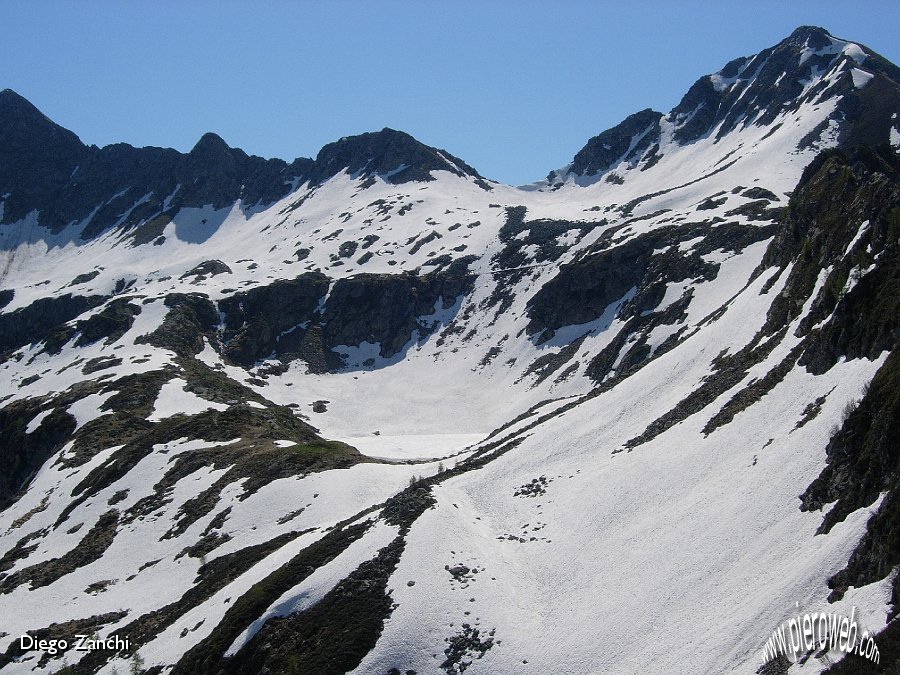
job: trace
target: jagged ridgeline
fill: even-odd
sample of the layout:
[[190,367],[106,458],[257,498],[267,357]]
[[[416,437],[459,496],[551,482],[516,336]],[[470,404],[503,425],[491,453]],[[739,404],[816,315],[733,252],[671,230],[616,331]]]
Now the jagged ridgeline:
[[[569,165],[519,189],[488,180],[461,159],[392,129],[339,139],[311,158],[289,162],[252,156],[207,133],[187,155],[167,148],[90,147],[9,89],[0,96],[0,672],[371,673],[793,672],[787,659],[759,663],[764,641],[780,623],[800,611],[854,614],[877,641],[883,673],[900,662],[896,616],[900,603],[900,428],[900,70],[868,47],[803,26],[780,43],[700,78],[670,113],[644,110],[590,139]],[[811,653],[806,664],[835,672],[873,672],[869,659]],[[95,640],[92,651],[77,650],[79,635]],[[39,640],[56,640],[57,650],[33,648]]]

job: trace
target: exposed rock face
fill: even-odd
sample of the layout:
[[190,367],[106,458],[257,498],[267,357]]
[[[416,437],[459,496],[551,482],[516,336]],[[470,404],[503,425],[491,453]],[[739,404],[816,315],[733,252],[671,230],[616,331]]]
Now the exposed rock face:
[[322,321],[324,344],[330,346],[341,344],[356,345],[366,342],[380,344],[380,355],[385,359],[397,354],[412,338],[416,330],[421,338],[431,333],[440,323],[436,320],[431,323],[427,317],[453,306],[458,298],[471,290],[475,278],[457,267],[452,266],[444,270],[423,275],[361,275],[353,278],[339,280],[335,285],[326,307]]
[[567,325],[583,324],[598,318],[608,306],[625,295],[628,290],[637,286],[643,277],[653,252],[652,242],[636,239],[617,247],[587,255],[572,263],[561,266],[559,274],[541,288],[529,302],[527,309],[530,320],[528,327],[529,333],[534,334],[546,329],[555,330]]
[[354,347],[366,343],[379,345],[379,355],[384,358],[394,357],[417,334],[421,339],[432,333],[442,322],[428,317],[452,307],[458,298],[471,290],[474,279],[463,264],[454,263],[443,269],[422,275],[411,273],[396,275],[362,274],[332,282],[323,274],[310,272],[290,281],[278,281],[268,286],[236,294],[219,302],[219,309],[224,314],[223,353],[234,362],[247,367],[272,355],[286,361],[302,358],[314,373],[338,369],[346,365],[334,348],[340,345]]
[[[245,205],[266,204],[271,203],[286,195],[290,188],[290,180],[301,177],[310,164],[309,160],[300,159],[289,165],[278,159],[267,160],[254,156],[249,156],[239,149],[230,148],[221,137],[207,132],[184,158],[180,168],[179,183],[190,190],[190,196],[185,198],[183,205],[197,207],[210,204],[215,208],[221,208],[234,202],[236,194]],[[196,176],[203,176],[204,180],[197,187],[188,188],[190,180]]]
[[189,277],[195,277],[197,281],[201,281],[208,277],[214,276],[220,274],[231,274],[232,271],[228,265],[218,260],[208,260],[181,275],[181,279]]
[[[819,531],[826,532],[858,508],[870,505],[884,492],[888,492],[846,568],[828,582],[839,598],[849,586],[861,586],[883,578],[900,562],[897,534],[900,530],[900,455],[896,438],[900,437],[900,384],[900,166],[900,158],[890,147],[824,152],[808,167],[792,199],[785,225],[768,250],[769,259],[784,264],[795,261],[782,294],[773,305],[768,324],[773,330],[795,314],[798,302],[806,302],[812,295],[819,269],[833,269],[797,332],[806,337],[800,363],[813,373],[827,372],[840,358],[873,358],[887,350],[890,354],[856,406],[848,406],[826,449],[829,464],[801,497],[804,510],[816,510],[830,505]],[[895,582],[895,608],[900,596]]]
[[591,139],[575,156],[570,169],[575,174],[589,176],[604,172],[624,160],[640,156],[655,143],[658,143],[660,134],[659,121],[664,115],[651,109],[645,109],[626,118],[623,122]]
[[[885,146],[877,149],[861,148],[849,153],[837,150],[823,153],[806,169],[797,190],[791,199],[788,218],[769,249],[763,264],[786,266],[789,261],[795,261],[783,291],[773,304],[768,316],[766,331],[772,333],[793,318],[811,295],[821,269],[831,269],[829,276],[814,300],[809,317],[800,325],[799,332],[809,338],[810,346],[801,362],[815,373],[825,372],[842,356],[872,358],[886,349],[891,349],[900,337],[897,297],[898,271],[897,254],[900,231],[900,191],[897,186],[900,173],[900,162],[892,148]],[[870,273],[866,272],[877,255],[880,262]],[[833,319],[820,329],[815,326],[833,314]]]
[[184,294],[172,293],[164,299],[165,306],[171,308],[161,326],[148,335],[140,337],[138,341],[173,351],[180,356],[192,356],[201,352],[204,347],[203,337],[206,336],[212,339],[219,320],[218,313],[214,304],[204,294]]
[[0,353],[31,343],[49,340],[54,331],[62,330],[66,335],[63,343],[68,340],[73,331],[65,331],[64,324],[86,311],[103,303],[107,298],[103,296],[83,296],[66,294],[61,296],[42,298],[27,306],[6,314],[0,315]]
[[[877,55],[864,58],[864,66],[878,78],[859,90],[855,85],[851,69],[860,64],[861,56],[854,50],[843,51],[844,44],[819,27],[803,26],[794,31],[787,39],[751,58],[740,58],[732,61],[720,72],[699,79],[669,115],[676,125],[675,138],[681,142],[691,142],[712,131],[720,124],[717,134],[718,139],[741,125],[755,124],[770,125],[786,106],[793,109],[823,97],[839,93],[847,96],[838,114],[851,123],[844,125],[842,145],[888,142],[889,115],[864,115],[862,102],[875,98],[895,109],[900,93],[900,70]],[[841,67],[845,69],[835,84],[824,81],[804,92],[805,85],[812,80],[814,72],[824,72]]]
[[230,147],[215,134],[205,134],[189,154],[155,147],[135,148],[126,144],[116,144],[100,148],[83,145],[76,135],[53,123],[21,96],[8,89],[0,93],[0,175],[0,194],[11,193],[6,200],[2,222],[7,223],[22,219],[34,208],[40,212],[40,223],[54,231],[92,216],[80,236],[87,239],[116,224],[126,228],[165,211],[176,213],[180,207],[199,207],[210,204],[217,209],[230,205],[239,199],[247,206],[270,203],[287,194],[293,181],[309,170],[313,160],[297,160],[290,165],[280,159],[266,160]]
[[[270,204],[287,195],[297,183],[319,184],[343,171],[364,176],[379,175],[394,184],[433,180],[430,171],[441,170],[482,180],[476,170],[445,151],[426,146],[407,134],[390,129],[345,138],[325,146],[314,160],[300,157],[289,164],[281,159],[264,159],[233,148],[215,133],[205,133],[189,153],[154,147],[137,148],[121,143],[100,148],[84,145],[76,135],[50,121],[28,101],[9,89],[0,92],[0,195],[7,194],[1,223],[17,222],[36,208],[40,224],[56,232],[73,223],[87,221],[80,237],[87,240],[114,226],[127,229],[160,217],[167,223],[182,208],[208,206],[221,210],[239,201],[245,207]],[[141,236],[136,243],[148,243],[161,233],[154,230],[154,235]]]
[[77,323],[76,329],[80,334],[75,343],[76,346],[84,346],[105,339],[105,344],[112,344],[120,338],[130,329],[134,322],[134,317],[142,312],[140,306],[130,302],[128,298],[116,298],[99,312],[86,319]]
[[299,341],[290,337],[304,322],[311,320],[316,309],[328,290],[329,280],[324,274],[311,272],[289,281],[278,281],[268,286],[235,294],[219,302],[219,309],[224,313],[223,353],[234,362],[248,367],[260,359],[266,358],[273,353],[285,355],[298,353]]
[[[839,94],[841,98],[831,118],[838,133],[837,141],[842,148],[863,144],[876,145],[889,142],[893,113],[900,109],[900,69],[870,49],[864,55],[857,46],[832,36],[822,28],[803,25],[780,43],[753,56],[734,59],[718,72],[697,79],[676,107],[666,115],[648,109],[632,115],[618,125],[591,139],[563,175],[553,171],[547,178],[550,183],[564,179],[569,174],[587,177],[603,174],[622,162],[648,169],[660,159],[661,125],[670,126],[673,141],[687,145],[714,133],[717,140],[733,131],[753,125],[771,125],[784,111],[796,111],[805,105],[814,105]],[[829,126],[827,121],[802,142],[802,146],[814,146]],[[814,86],[808,86],[819,73],[833,73],[836,77],[820,79]],[[612,173],[607,180],[618,179]]]
[[0,194],[12,193],[4,200],[3,222],[13,222],[22,218],[38,204],[46,202],[48,195],[57,193],[66,186],[74,169],[84,157],[86,149],[75,134],[55,124],[41,113],[28,101],[8,88],[0,92],[0,187]]
[[52,409],[40,422],[36,429],[29,433],[27,429],[29,424],[41,411],[41,401],[20,401],[0,409],[0,426],[4,430],[0,437],[0,460],[4,469],[0,474],[0,509],[7,507],[18,491],[25,487],[31,478],[50,456],[59,450],[75,430],[76,420],[61,408]]
[[403,132],[387,128],[379,131],[344,138],[323,147],[317,155],[311,177],[314,183],[321,182],[344,170],[351,174],[366,176],[380,175],[393,184],[400,184],[412,181],[429,181],[434,179],[429,172],[437,170],[448,171],[460,176],[480,177],[476,171],[464,162],[445,151],[424,145],[411,136]]
[[[560,265],[558,274],[535,293],[525,308],[529,317],[528,332],[538,345],[552,338],[557,330],[566,326],[576,326],[598,320],[616,301],[622,301],[614,315],[627,323],[626,327],[609,350],[598,355],[589,367],[592,377],[599,381],[607,375],[625,341],[630,338],[636,342],[627,356],[620,361],[619,370],[625,372],[641,364],[652,352],[643,339],[655,326],[672,324],[681,319],[684,302],[688,296],[659,309],[669,284],[690,280],[709,281],[716,278],[719,266],[702,258],[713,250],[739,251],[753,243],[768,238],[773,232],[773,225],[746,225],[724,222],[711,229],[704,223],[667,226],[614,245],[614,231],[606,232],[599,243],[585,249],[573,262]],[[706,237],[688,254],[678,251],[679,244],[700,236]]]

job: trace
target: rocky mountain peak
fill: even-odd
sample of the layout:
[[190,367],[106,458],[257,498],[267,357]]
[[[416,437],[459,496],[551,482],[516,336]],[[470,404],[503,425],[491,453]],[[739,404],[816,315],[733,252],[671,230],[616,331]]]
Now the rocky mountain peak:
[[[37,211],[39,223],[56,232],[73,223],[83,223],[80,236],[88,240],[113,225],[126,229],[158,216],[169,219],[182,207],[203,207],[224,208],[239,200],[246,206],[273,203],[299,183],[320,184],[344,171],[363,179],[378,176],[392,184],[434,180],[431,171],[444,171],[481,180],[478,172],[448,152],[427,146],[406,133],[388,128],[341,139],[322,148],[316,160],[300,157],[289,164],[280,159],[265,159],[232,147],[218,134],[206,132],[188,153],[155,147],[137,148],[121,143],[100,148],[84,145],[75,134],[54,123],[23,97],[9,89],[0,92],[0,195],[5,195],[2,219],[6,224],[22,220],[30,211]],[[132,208],[137,200],[141,200],[140,208]]]
[[658,123],[664,114],[648,108],[631,115],[618,125],[590,139],[586,145],[576,154],[570,169],[575,174],[589,176],[604,172],[627,156],[642,153],[654,143],[658,142],[659,132]]
[[[803,104],[818,104],[830,99],[838,99],[843,107],[834,120],[845,123],[849,110],[876,73],[886,73],[890,82],[877,82],[873,88],[881,96],[886,83],[889,89],[897,87],[897,69],[881,57],[871,58],[874,52],[858,44],[834,37],[823,28],[811,26],[801,26],[779,43],[752,56],[735,59],[718,72],[699,78],[668,117],[675,125],[674,139],[681,143],[690,143],[714,132],[717,140],[731,132],[753,124],[759,126],[773,124],[778,117],[786,112],[797,112]],[[868,142],[887,142],[887,129],[883,129],[883,138]],[[845,127],[842,131],[845,140],[851,129]]]
[[190,152],[191,155],[198,156],[214,156],[229,152],[231,148],[220,136],[212,132],[207,132],[197,142]]
[[588,178],[609,172],[624,162],[630,168],[650,169],[668,150],[666,143],[683,146],[708,138],[716,143],[728,134],[754,127],[775,127],[785,123],[785,115],[803,116],[803,106],[833,105],[833,112],[800,143],[799,150],[836,144],[843,147],[887,143],[891,137],[891,113],[900,110],[900,69],[867,47],[835,37],[822,27],[801,26],[779,43],[754,55],[733,59],[718,72],[698,78],[667,116],[648,109],[630,116],[621,123],[591,139],[563,172],[551,172],[547,179],[552,184],[572,175]]
[[29,115],[37,117],[45,117],[29,101],[10,88],[7,88],[0,91],[0,112],[3,116],[3,120],[16,116],[22,116]]
[[830,46],[834,39],[827,30],[818,26],[804,25],[797,28],[784,40],[782,44],[790,44],[799,45],[803,47],[807,46],[814,49],[819,49]]
[[[675,140],[684,143],[693,142],[710,132],[714,125],[725,122],[719,132],[719,136],[734,129],[740,121],[748,121],[760,114],[777,115],[785,104],[793,101],[802,93],[805,83],[817,74],[815,67],[824,65],[817,61],[808,63],[810,57],[832,44],[828,35],[811,28],[801,28],[777,45],[753,56],[734,59],[718,72],[699,78],[691,87],[669,116],[675,126]],[[804,49],[809,51],[804,59]]]
[[[233,183],[231,190],[226,190],[222,195],[211,202],[218,206],[224,206],[228,199],[228,195],[239,189],[241,180],[246,172],[243,168],[249,158],[242,150],[230,147],[221,137],[214,133],[208,131],[198,141],[188,154],[184,157],[182,169],[183,174],[181,178],[184,184],[211,183],[218,192],[222,183]],[[209,196],[205,195],[201,200]]]
[[54,123],[26,99],[11,89],[5,89],[0,94],[0,153],[8,152],[12,150],[21,150],[33,153],[47,152],[62,153],[71,153],[83,150],[84,146],[75,134]]
[[350,174],[368,177],[377,175],[391,183],[398,184],[414,181],[434,181],[431,171],[448,171],[459,176],[480,177],[477,171],[458,158],[445,151],[425,145],[407,133],[389,128],[376,132],[370,132],[342,138],[323,147],[316,157],[315,182],[323,181],[345,170]]
[[19,219],[25,216],[41,194],[60,189],[82,160],[87,150],[76,135],[54,123],[23,97],[9,88],[0,92],[0,194],[12,193],[4,202],[4,220]]

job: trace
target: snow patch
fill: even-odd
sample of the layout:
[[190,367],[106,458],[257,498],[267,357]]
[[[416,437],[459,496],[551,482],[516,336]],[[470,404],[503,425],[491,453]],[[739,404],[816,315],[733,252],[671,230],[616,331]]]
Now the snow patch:
[[173,378],[162,386],[148,421],[155,422],[179,414],[191,415],[200,413],[210,409],[223,411],[227,409],[228,405],[222,404],[207,400],[185,389],[187,382],[181,378]]
[[843,48],[842,53],[850,58],[858,64],[856,65],[861,65],[866,59],[868,55],[862,50],[860,46],[854,43],[849,43]]
[[32,419],[29,423],[26,428],[26,433],[30,434],[37,430],[44,418],[45,418],[54,411],[52,408],[42,411]]
[[855,88],[860,89],[864,87],[874,76],[874,75],[858,68],[852,68],[850,72],[852,77]]
[[76,418],[76,430],[79,429],[89,422],[105,414],[110,414],[99,409],[105,401],[114,395],[116,391],[88,395],[72,404],[67,408],[67,412]]

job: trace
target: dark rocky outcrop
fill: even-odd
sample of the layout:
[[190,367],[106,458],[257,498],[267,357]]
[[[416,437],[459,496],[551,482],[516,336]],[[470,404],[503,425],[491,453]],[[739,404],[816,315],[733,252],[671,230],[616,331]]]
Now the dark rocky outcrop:
[[337,281],[326,304],[322,319],[322,344],[330,349],[339,344],[354,346],[364,342],[380,344],[380,355],[384,358],[395,356],[412,338],[415,330],[422,339],[438,327],[422,319],[438,310],[451,308],[459,297],[471,292],[474,278],[463,266],[452,265],[446,269],[422,275],[409,274],[397,275],[359,275]]
[[659,121],[663,114],[648,108],[628,117],[618,125],[592,138],[588,142],[575,156],[570,171],[579,175],[589,176],[604,172],[622,161],[628,161],[641,156],[646,150],[659,141],[660,132]]
[[0,509],[6,508],[17,494],[31,479],[45,461],[61,448],[70,438],[76,427],[75,419],[62,408],[54,408],[41,421],[35,430],[28,434],[27,426],[42,410],[42,399],[25,399],[13,402],[0,409],[0,465],[3,469],[0,473]]
[[638,286],[646,271],[653,252],[652,243],[641,237],[611,249],[586,254],[578,260],[561,266],[558,274],[538,290],[528,303],[526,311],[529,317],[528,333],[532,335],[546,329],[555,330],[567,325],[583,324],[598,318],[609,305],[624,296],[629,289]]
[[10,593],[18,586],[30,582],[32,589],[49,585],[66,575],[70,574],[100,558],[113,541],[117,528],[119,512],[114,509],[103,514],[73,549],[60,556],[17,571],[0,579],[0,594]]
[[[815,374],[825,372],[842,356],[872,358],[893,347],[900,338],[900,197],[900,159],[890,146],[881,146],[875,149],[862,147],[851,151],[833,150],[821,154],[807,168],[791,199],[786,221],[768,250],[761,267],[794,263],[783,290],[772,303],[764,330],[770,335],[793,319],[812,294],[820,271],[831,268],[831,272],[813,302],[809,314],[799,326],[797,334],[808,337],[808,345],[800,362]],[[877,258],[879,263],[863,274]],[[815,327],[830,317],[830,321],[819,328]]]
[[416,333],[422,339],[435,330],[440,322],[429,322],[422,318],[453,306],[459,297],[469,293],[475,278],[467,269],[465,260],[459,260],[446,267],[427,274],[361,274],[332,282],[322,273],[311,272],[289,281],[278,281],[268,286],[237,293],[218,303],[225,318],[225,329],[222,336],[224,355],[235,363],[247,367],[273,355],[285,361],[304,359],[314,373],[343,368],[343,358],[333,350],[338,345],[357,346],[364,342],[380,344],[380,356],[387,358],[397,355]]
[[[224,653],[241,632],[262,614],[274,600],[319,568],[327,564],[365,534],[372,522],[368,521],[349,526],[336,528],[294,556],[284,565],[251,588],[234,602],[211,634],[186,653],[175,667],[172,673],[208,673],[231,672],[230,664],[237,666],[234,672],[260,672],[266,656],[260,651],[258,640],[253,640],[230,662],[224,658]],[[286,634],[280,648],[275,650],[271,658],[282,662],[282,668],[277,668],[272,672],[292,672],[289,664],[283,662],[291,653],[301,651]],[[311,611],[318,615],[317,609],[331,604],[327,594]],[[351,669],[333,670],[314,668],[295,672],[341,672]],[[328,663],[334,657],[329,652],[318,657]],[[271,627],[285,624],[277,620],[265,625]],[[301,622],[310,613],[301,613]],[[317,642],[328,637],[320,634]]]
[[[840,98],[831,119],[838,123],[840,147],[888,143],[893,113],[900,109],[900,68],[867,47],[863,48],[868,57],[858,65],[852,55],[831,49],[833,37],[821,27],[802,26],[780,43],[753,56],[734,59],[717,73],[699,78],[666,117],[674,126],[674,141],[683,144],[692,143],[715,132],[718,139],[735,130],[752,125],[775,125],[778,115],[836,96]],[[659,161],[660,113],[648,109],[629,116],[623,122],[591,139],[576,155],[568,171],[578,176],[590,176],[603,173],[622,160],[634,165],[643,160],[643,170]],[[824,80],[805,90],[814,73],[825,73],[838,66],[845,68],[836,81]],[[827,120],[800,143],[802,148],[814,146],[829,124]],[[851,71],[854,67],[873,76],[863,88],[856,88]],[[550,183],[563,178],[552,171],[548,177]]]
[[[586,233],[599,226],[606,226],[607,220],[581,222],[544,219],[526,221],[526,207],[522,206],[506,207],[506,221],[499,231],[499,238],[504,247],[492,256],[491,263],[495,287],[490,296],[481,303],[479,310],[494,309],[495,319],[512,305],[516,285],[536,267],[546,266],[559,259],[573,243],[577,243]],[[575,233],[574,241],[562,245],[559,238],[571,232]]]
[[[533,336],[545,330],[544,340],[561,327],[586,323],[599,318],[607,307],[634,289],[634,297],[624,305],[620,317],[629,318],[645,315],[656,307],[663,297],[667,284],[688,279],[711,280],[716,277],[719,265],[704,261],[702,256],[715,250],[738,251],[748,245],[771,236],[773,227],[722,223],[712,227],[704,223],[687,223],[659,227],[650,232],[626,240],[617,245],[614,238],[624,226],[607,231],[598,243],[584,250],[572,262],[561,265],[558,274],[540,288],[528,302],[526,309],[529,318],[528,333]],[[690,253],[679,252],[677,247],[681,242],[703,236],[704,240],[696,244]]]
[[[66,323],[107,300],[107,296],[83,296],[66,294],[58,296],[41,298],[27,306],[5,314],[0,314],[0,359],[4,353],[26,345],[50,340],[56,332],[63,328]],[[74,332],[74,328],[66,333],[60,344],[64,344]]]
[[[885,536],[871,537],[866,548],[873,549],[864,556],[856,555],[855,574],[842,574],[844,583],[835,586],[862,585],[884,577],[893,566],[900,563],[900,492],[898,484],[900,477],[900,446],[897,441],[900,436],[900,350],[895,350],[880,369],[857,405],[848,407],[842,424],[831,439],[827,448],[828,466],[801,496],[804,510],[815,510],[831,504],[820,529],[825,533],[856,509],[872,504],[883,491],[890,493],[876,517]],[[868,558],[868,570],[860,569],[863,557]]]
[[[340,673],[353,671],[374,646],[381,634],[385,619],[391,614],[393,601],[386,591],[388,580],[396,568],[405,547],[404,539],[398,536],[393,542],[379,551],[378,555],[362,564],[324,596],[315,606],[304,612],[269,620],[242,650],[222,664],[222,672],[240,674],[254,672]],[[179,665],[173,673],[188,672]]]
[[[491,258],[492,266],[497,273],[505,273],[522,266],[544,263],[557,260],[569,247],[558,243],[558,238],[570,232],[576,232],[575,242],[579,241],[582,236],[596,227],[606,225],[608,221],[602,220],[593,222],[541,219],[525,221],[526,211],[524,205],[506,208],[506,220],[499,233],[499,239],[505,246]],[[534,253],[526,254],[522,249],[530,249]],[[514,279],[520,275],[512,274]]]
[[230,147],[215,134],[205,134],[188,154],[156,147],[137,148],[121,143],[101,148],[83,145],[76,135],[53,123],[24,98],[9,89],[0,92],[0,194],[11,193],[6,200],[2,223],[16,222],[36,208],[39,212],[39,223],[56,232],[69,224],[90,218],[80,236],[87,239],[118,223],[126,229],[167,210],[174,212],[183,207],[199,207],[211,204],[215,209],[230,205],[239,200],[246,206],[271,203],[287,194],[293,181],[307,173],[313,161],[300,159],[290,164],[278,159],[267,160]]
[[316,159],[299,158],[290,163],[280,159],[265,159],[231,147],[215,133],[204,134],[188,154],[168,148],[147,147],[136,148],[122,142],[100,148],[83,144],[76,135],[51,121],[24,98],[9,89],[0,92],[0,194],[6,195],[1,223],[14,223],[37,209],[39,223],[55,233],[73,223],[85,222],[79,237],[89,239],[114,226],[124,229],[135,229],[133,242],[137,245],[158,241],[164,227],[182,208],[210,206],[218,210],[239,202],[244,208],[270,204],[287,195],[297,184],[317,185],[343,171],[368,178],[377,175],[394,184],[434,180],[430,172],[440,170],[474,178],[483,187],[491,189],[473,168],[445,151],[426,146],[405,133],[390,129],[343,138],[322,148]]
[[75,327],[79,335],[75,342],[75,346],[79,347],[89,345],[105,338],[105,344],[112,344],[120,338],[130,329],[134,322],[134,317],[141,313],[141,307],[131,302],[126,298],[116,298],[100,311],[83,321],[79,321]]
[[233,270],[226,264],[219,260],[207,260],[181,275],[180,279],[184,279],[190,277],[195,277],[197,281],[202,281],[209,277],[215,276],[219,274],[231,274]]
[[13,222],[22,218],[39,204],[46,202],[48,194],[58,193],[66,186],[73,171],[85,157],[86,148],[75,134],[53,123],[28,101],[8,88],[0,92],[0,194],[10,194],[4,198],[3,222]]
[[181,356],[194,356],[204,349],[203,337],[207,336],[214,340],[214,333],[219,321],[217,309],[207,296],[199,293],[191,294],[172,293],[166,296],[164,303],[170,310],[159,328],[147,335],[138,337],[135,343],[146,343],[162,348],[171,350]]
[[223,354],[233,362],[250,368],[257,360],[268,358],[273,353],[285,355],[299,352],[299,343],[288,337],[304,323],[313,320],[315,311],[328,291],[329,278],[319,272],[308,272],[292,280],[279,280],[269,285],[237,293],[219,302],[219,310],[224,314]]
[[[560,328],[585,324],[600,318],[609,307],[621,300],[615,316],[624,324],[611,342],[588,362],[585,373],[599,384],[614,372],[617,378],[627,376],[655,357],[671,349],[684,335],[689,327],[676,328],[663,343],[651,347],[647,339],[654,327],[682,323],[693,293],[690,289],[679,298],[658,310],[669,284],[690,280],[694,283],[716,279],[719,264],[705,261],[703,256],[715,251],[739,251],[750,244],[772,237],[775,225],[749,225],[725,222],[714,225],[704,222],[662,226],[635,237],[622,236],[634,219],[605,231],[597,243],[583,250],[572,262],[561,265],[558,274],[535,293],[525,307],[530,321],[526,329],[537,346],[549,342]],[[575,356],[581,338],[589,332],[587,328],[557,352],[540,356],[528,367],[527,374],[535,374],[537,384],[559,370]],[[686,253],[678,248],[683,241],[701,239]],[[572,363],[567,370],[571,372],[578,366]]]
[[345,170],[350,174],[365,177],[378,175],[394,185],[413,181],[429,181],[434,179],[430,172],[438,170],[450,172],[456,175],[480,178],[478,173],[464,162],[445,151],[424,145],[408,134],[388,128],[377,131],[344,138],[323,147],[317,155],[311,177],[312,183],[320,183]]

